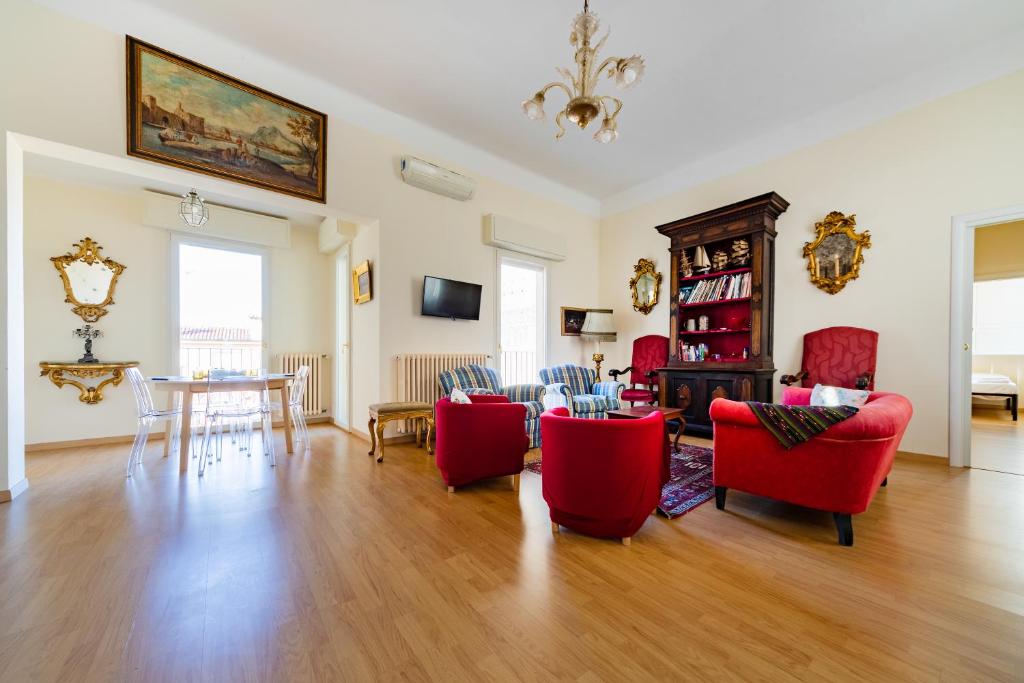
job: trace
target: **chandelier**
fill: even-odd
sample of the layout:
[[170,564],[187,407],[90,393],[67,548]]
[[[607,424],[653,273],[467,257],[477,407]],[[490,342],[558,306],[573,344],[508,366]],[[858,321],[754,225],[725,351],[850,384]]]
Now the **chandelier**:
[[196,228],[200,227],[206,223],[209,217],[208,210],[203,199],[197,193],[194,188],[187,193],[183,195],[179,207],[179,215],[182,219],[189,227]]
[[574,18],[571,26],[570,43],[575,49],[575,61],[578,73],[575,77],[567,68],[559,67],[556,71],[566,80],[552,82],[542,88],[531,98],[524,101],[521,106],[527,117],[533,120],[541,120],[545,118],[544,105],[546,93],[553,88],[562,88],[569,98],[567,105],[555,116],[555,123],[558,128],[557,140],[565,134],[564,119],[583,129],[593,120],[602,114],[603,123],[593,137],[597,142],[612,143],[618,136],[616,118],[622,107],[622,100],[606,95],[598,95],[594,92],[599,79],[603,76],[613,79],[618,89],[626,89],[635,85],[641,80],[645,69],[644,59],[637,54],[627,58],[609,57],[598,63],[598,56],[610,33],[610,28],[595,45],[591,47],[591,40],[599,30],[599,21],[597,16],[589,11],[589,0],[584,0],[584,10]]

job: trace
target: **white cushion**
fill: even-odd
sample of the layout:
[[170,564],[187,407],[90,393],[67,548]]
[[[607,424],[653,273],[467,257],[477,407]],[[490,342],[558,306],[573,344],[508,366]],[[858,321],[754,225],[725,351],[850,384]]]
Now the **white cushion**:
[[870,392],[866,390],[857,390],[820,384],[816,384],[813,389],[810,400],[810,405],[815,406],[835,407],[840,405],[860,408],[865,405]]
[[468,395],[463,391],[459,389],[453,389],[449,397],[452,403],[461,404],[470,404],[471,401]]

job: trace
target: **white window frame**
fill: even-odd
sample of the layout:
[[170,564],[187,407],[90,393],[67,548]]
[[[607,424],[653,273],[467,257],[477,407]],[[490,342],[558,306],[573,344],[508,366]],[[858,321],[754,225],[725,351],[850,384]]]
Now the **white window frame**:
[[260,256],[261,260],[261,361],[263,368],[269,369],[270,335],[270,250],[266,248],[230,240],[191,234],[172,233],[170,237],[171,243],[171,262],[170,273],[171,285],[171,363],[172,373],[176,374],[180,367],[180,246],[195,246]]
[[[548,333],[550,308],[548,279],[550,274],[548,264],[544,260],[504,250],[496,249],[496,256],[495,318],[496,322],[494,352],[494,362],[497,370],[501,371],[501,299],[502,283],[501,272],[503,263],[526,268],[540,272],[541,276],[541,286],[538,295],[539,320],[538,329],[538,350],[537,367],[538,371],[546,366],[549,350],[549,337]],[[539,383],[539,376],[532,381]],[[509,381],[503,376],[501,381]]]

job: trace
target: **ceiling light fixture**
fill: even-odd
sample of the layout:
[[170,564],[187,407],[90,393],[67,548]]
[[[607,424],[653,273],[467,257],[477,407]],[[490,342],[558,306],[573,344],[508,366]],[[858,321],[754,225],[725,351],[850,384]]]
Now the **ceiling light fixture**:
[[193,228],[199,228],[207,222],[209,216],[207,207],[194,188],[186,194],[182,196],[182,200],[179,206],[179,214],[183,221],[189,226]]
[[584,0],[584,10],[573,19],[570,43],[575,49],[575,61],[579,73],[575,78],[568,69],[560,67],[556,70],[566,80],[549,83],[542,88],[531,98],[522,103],[523,113],[532,120],[541,120],[545,118],[544,106],[546,93],[553,88],[560,88],[565,91],[569,99],[565,108],[556,114],[555,123],[559,130],[555,137],[559,140],[565,133],[563,121],[567,119],[582,129],[599,116],[603,115],[602,125],[593,138],[600,143],[612,143],[618,136],[616,117],[623,106],[621,100],[610,96],[593,94],[600,76],[604,75],[613,80],[619,89],[627,89],[637,84],[642,78],[645,68],[644,59],[638,55],[626,58],[618,57],[609,57],[596,66],[598,56],[610,33],[610,28],[593,48],[590,43],[591,39],[598,31],[599,23],[597,16],[589,11],[589,0]]

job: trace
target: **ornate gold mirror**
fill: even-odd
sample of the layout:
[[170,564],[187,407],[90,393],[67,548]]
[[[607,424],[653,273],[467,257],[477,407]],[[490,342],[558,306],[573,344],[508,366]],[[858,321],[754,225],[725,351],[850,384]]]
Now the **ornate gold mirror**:
[[658,302],[662,275],[655,270],[654,262],[641,258],[634,267],[635,275],[629,282],[633,300],[633,308],[647,316]]
[[870,234],[867,230],[860,234],[856,232],[856,215],[846,216],[840,212],[834,211],[827,215],[825,219],[815,224],[817,234],[815,240],[804,245],[803,254],[807,259],[811,282],[817,287],[833,295],[842,290],[848,282],[858,278],[860,265],[864,260],[862,250],[871,247]]
[[113,304],[113,297],[117,281],[125,266],[109,258],[100,257],[101,247],[89,237],[84,237],[81,241],[74,244],[76,251],[50,259],[59,273],[66,293],[65,301],[73,306],[72,311],[87,322],[95,322],[106,313],[106,306]]

